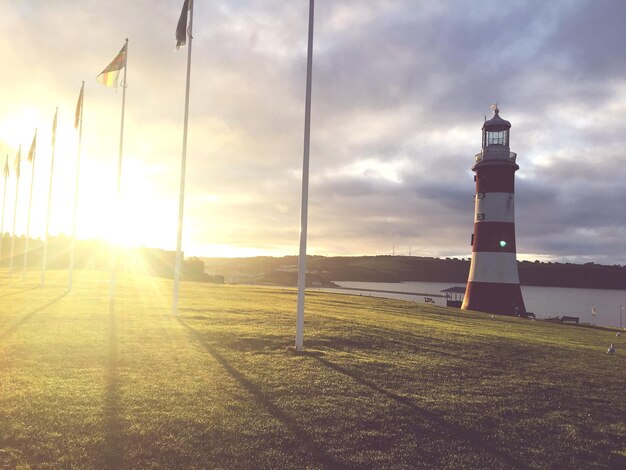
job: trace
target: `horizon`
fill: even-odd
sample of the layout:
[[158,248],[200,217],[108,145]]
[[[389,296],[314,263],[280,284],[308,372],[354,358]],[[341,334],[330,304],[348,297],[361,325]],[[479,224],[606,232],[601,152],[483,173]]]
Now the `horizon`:
[[[325,254],[307,253],[307,257],[341,258],[378,257],[431,258],[444,260],[449,259],[470,262],[471,258],[471,253],[465,256],[460,255],[454,256],[433,256],[412,252],[411,254],[399,252],[397,253],[340,254]],[[250,255],[246,254],[234,256],[216,256],[197,254],[190,254],[184,253],[184,258],[187,260],[194,258],[205,259],[225,259],[275,258],[277,259],[289,257],[297,258],[299,256],[297,252],[292,253],[274,254],[256,254]],[[574,264],[578,265],[593,264],[610,267],[613,266],[626,267],[626,265],[618,263],[600,263],[593,261],[556,260],[552,259],[544,260],[517,256],[517,262]],[[176,252],[175,248],[165,248],[153,246],[125,244],[113,244],[112,246],[123,251],[142,250],[157,250],[172,254]],[[90,243],[104,245],[109,249],[109,240],[93,238],[95,239],[76,239],[77,243]],[[49,241],[53,242],[55,238],[71,240],[71,236],[62,233],[57,235],[51,235]],[[31,237],[29,240],[43,243],[42,237]],[[16,234],[17,239],[24,238],[25,234]],[[11,238],[10,233],[5,232],[6,238]],[[16,253],[17,257],[22,254]]]

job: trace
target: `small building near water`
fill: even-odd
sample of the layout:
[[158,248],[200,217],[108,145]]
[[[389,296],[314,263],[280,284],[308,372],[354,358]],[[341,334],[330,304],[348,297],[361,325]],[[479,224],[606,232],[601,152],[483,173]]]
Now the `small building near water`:
[[440,292],[444,293],[446,298],[446,307],[462,308],[461,307],[464,297],[466,291],[466,287],[452,287],[441,290]]

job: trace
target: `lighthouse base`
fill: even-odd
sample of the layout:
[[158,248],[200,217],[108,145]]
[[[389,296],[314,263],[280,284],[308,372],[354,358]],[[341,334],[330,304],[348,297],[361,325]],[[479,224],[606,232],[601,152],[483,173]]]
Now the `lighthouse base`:
[[519,284],[476,282],[470,281],[467,285],[464,300],[461,308],[467,310],[474,310],[489,313],[504,315],[526,317],[526,312]]

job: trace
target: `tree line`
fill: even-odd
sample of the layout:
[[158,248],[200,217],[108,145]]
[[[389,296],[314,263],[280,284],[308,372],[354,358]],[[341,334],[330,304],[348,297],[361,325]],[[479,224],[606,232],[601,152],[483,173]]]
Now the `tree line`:
[[[307,271],[330,281],[393,282],[410,281],[463,283],[467,282],[470,264],[470,259],[380,255],[376,256],[334,257],[312,256],[307,257]],[[626,266],[616,265],[610,266],[593,263],[584,264],[532,261],[519,261],[518,265],[521,284],[537,286],[612,289],[626,289]],[[207,272],[218,272],[228,278],[232,273],[244,274],[252,278],[273,272],[293,270],[297,265],[297,255],[283,257],[258,257],[230,259],[226,258],[203,258]]]

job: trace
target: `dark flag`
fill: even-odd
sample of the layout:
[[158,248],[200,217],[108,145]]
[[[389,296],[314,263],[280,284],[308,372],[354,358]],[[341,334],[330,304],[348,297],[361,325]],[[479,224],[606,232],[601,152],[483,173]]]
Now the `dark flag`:
[[178,49],[186,44],[187,33],[187,29],[188,11],[190,8],[189,0],[185,0],[183,6],[176,30],[176,48]]

